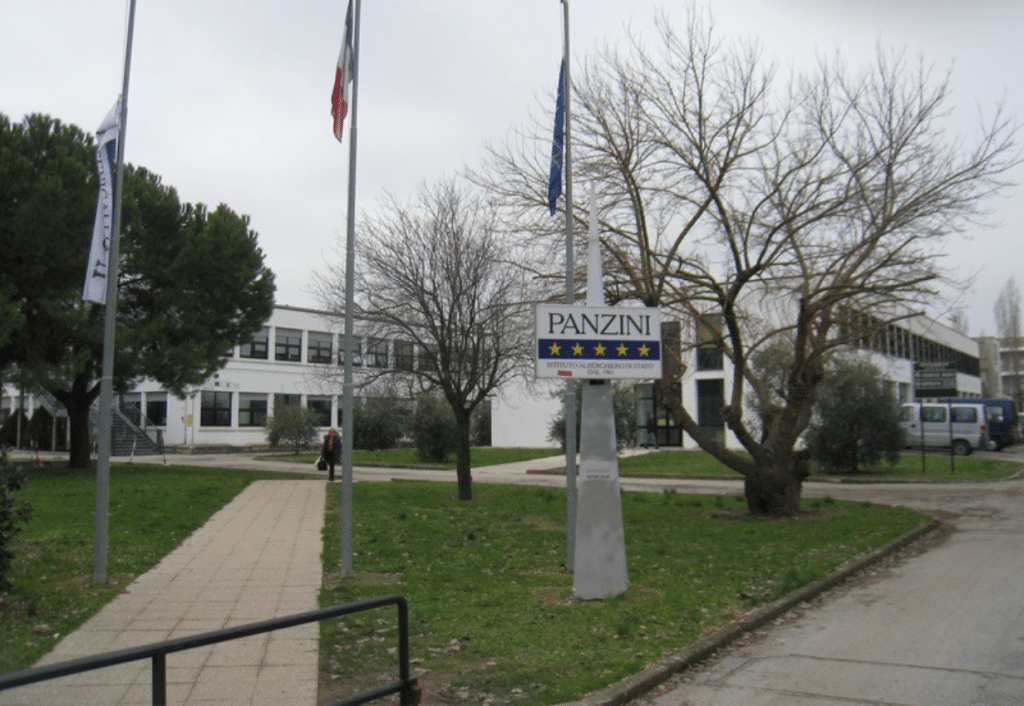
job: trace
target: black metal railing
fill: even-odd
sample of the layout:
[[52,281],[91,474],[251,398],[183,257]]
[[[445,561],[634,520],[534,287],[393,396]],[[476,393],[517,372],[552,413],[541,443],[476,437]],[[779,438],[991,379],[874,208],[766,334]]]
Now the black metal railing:
[[0,691],[115,665],[152,658],[152,702],[154,706],[166,706],[166,658],[168,654],[364,611],[394,604],[398,610],[398,655],[399,679],[391,683],[330,704],[329,706],[352,706],[365,703],[393,694],[400,694],[402,706],[415,706],[420,701],[416,678],[410,677],[408,611],[406,599],[399,593],[379,597],[194,635],[18,671],[0,676]]

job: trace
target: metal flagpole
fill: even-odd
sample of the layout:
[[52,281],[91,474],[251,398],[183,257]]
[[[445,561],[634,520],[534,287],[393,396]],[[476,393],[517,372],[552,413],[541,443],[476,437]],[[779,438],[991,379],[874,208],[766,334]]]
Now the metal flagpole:
[[105,583],[107,576],[107,563],[109,488],[113,394],[113,375],[120,225],[121,206],[123,182],[123,168],[129,82],[136,0],[130,0],[120,108],[115,179],[111,234],[108,257],[104,329],[104,337],[98,429],[97,485],[96,496],[96,540],[94,556],[94,583]]
[[[561,0],[563,6],[564,24],[563,58],[564,84],[564,145],[565,195],[565,228],[566,250],[565,279],[566,304],[571,305],[575,303],[573,221],[572,175],[571,168],[571,131],[570,108],[571,85],[570,76],[569,6],[568,0]],[[577,510],[576,465],[577,445],[576,410],[576,383],[567,379],[565,393],[567,521],[567,569],[572,572],[574,566],[576,514]]]
[[343,575],[350,575],[353,569],[352,536],[352,500],[353,400],[354,326],[355,217],[358,89],[359,83],[359,56],[361,0],[355,0],[355,9],[353,21],[353,72],[351,101],[350,148],[346,250],[345,315],[345,356],[342,419],[342,476],[341,531],[341,567]]

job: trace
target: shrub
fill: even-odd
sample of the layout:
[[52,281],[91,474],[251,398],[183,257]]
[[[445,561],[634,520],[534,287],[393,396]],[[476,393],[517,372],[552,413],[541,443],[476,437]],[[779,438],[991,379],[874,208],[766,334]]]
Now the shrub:
[[23,410],[19,409],[7,417],[0,426],[0,445],[10,447],[15,447],[18,437],[18,420],[20,416],[21,441],[21,448],[28,448],[28,438],[27,429],[29,421],[27,416]]
[[444,399],[431,395],[423,395],[418,399],[411,423],[411,433],[420,461],[443,463],[446,462],[451,451],[455,450],[456,440],[456,421],[451,407]]
[[317,438],[318,432],[319,413],[315,410],[294,405],[285,405],[279,408],[275,408],[274,416],[267,419],[266,428],[268,441],[272,447],[278,447],[286,443],[293,446],[296,454]]
[[370,397],[356,401],[353,412],[353,448],[374,451],[394,448],[405,434],[406,428],[407,409],[394,397]]
[[50,449],[53,429],[53,417],[49,411],[41,406],[35,409],[26,429],[23,429],[23,437],[27,433],[30,448],[41,449]]
[[489,400],[485,400],[474,410],[471,422],[471,445],[480,447],[491,446],[492,442],[491,431],[492,420],[491,409],[491,405]]
[[12,586],[10,579],[14,556],[10,546],[14,538],[31,518],[32,509],[29,503],[15,499],[15,494],[21,489],[24,479],[22,471],[8,463],[6,451],[0,451],[0,591],[8,591]]
[[904,444],[904,434],[900,421],[900,406],[891,392],[886,389],[879,369],[869,363],[856,360],[839,360],[826,375],[819,388],[815,408],[815,418],[808,430],[806,437],[812,456],[824,470],[835,472],[856,472],[876,466],[884,460],[891,465],[897,461]]
[[[614,387],[613,398],[613,408],[617,448],[621,448],[634,445],[636,436],[636,395],[631,385],[617,384],[613,383]],[[564,451],[566,444],[566,426],[563,406],[552,420],[549,426],[549,439],[558,443]],[[582,414],[582,384],[576,384],[577,444],[580,440],[580,426]],[[559,391],[558,396],[563,396]]]

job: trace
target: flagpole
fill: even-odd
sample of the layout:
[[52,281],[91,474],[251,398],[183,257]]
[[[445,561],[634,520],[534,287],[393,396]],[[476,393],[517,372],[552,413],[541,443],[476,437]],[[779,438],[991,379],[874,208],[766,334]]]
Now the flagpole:
[[351,114],[348,189],[345,284],[345,356],[342,417],[342,482],[341,525],[341,572],[348,577],[353,571],[352,530],[352,491],[353,473],[352,462],[353,440],[353,376],[354,354],[354,289],[357,132],[359,69],[359,30],[361,15],[361,0],[355,0],[355,9],[353,21],[353,72],[350,110]]
[[96,541],[94,555],[94,583],[105,583],[107,576],[107,558],[110,462],[112,439],[113,377],[116,318],[116,310],[121,206],[123,185],[123,169],[129,83],[136,0],[130,0],[120,108],[112,221],[107,271],[103,353],[99,409],[96,506]]
[[[572,183],[571,160],[571,138],[570,101],[571,92],[570,63],[569,0],[561,0],[563,7],[564,38],[563,42],[564,120],[565,217],[565,238],[566,242],[565,283],[566,304],[571,305],[575,303]],[[576,459],[577,452],[576,405],[575,382],[567,379],[565,393],[567,521],[567,569],[572,572],[575,562],[575,534],[577,507],[577,497],[576,478],[577,474]]]

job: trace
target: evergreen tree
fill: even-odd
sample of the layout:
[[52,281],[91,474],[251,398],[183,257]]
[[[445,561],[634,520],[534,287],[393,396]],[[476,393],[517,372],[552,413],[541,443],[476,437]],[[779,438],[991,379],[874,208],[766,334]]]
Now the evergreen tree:
[[[79,128],[36,113],[16,125],[0,114],[0,238],[5,250],[5,273],[0,308],[13,301],[20,319],[0,336],[0,370],[17,363],[30,383],[53,394],[68,410],[71,441],[70,466],[87,467],[90,447],[88,409],[98,395],[103,346],[104,307],[80,301],[98,194],[93,139]],[[172,392],[181,393],[187,386],[198,384],[222,366],[225,351],[246,340],[261,327],[272,311],[274,284],[247,218],[222,205],[210,212],[201,204],[181,204],[175,190],[146,170],[125,165],[123,189],[114,376],[115,388],[124,390],[141,377],[152,377]]]
[[867,362],[856,360],[840,360],[826,375],[819,387],[814,420],[809,427],[806,438],[813,457],[823,469],[831,472],[856,473],[864,469],[878,466],[883,460],[891,465],[897,461],[905,440],[900,420],[900,404],[885,386],[878,368]]

